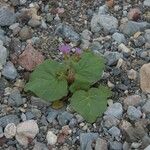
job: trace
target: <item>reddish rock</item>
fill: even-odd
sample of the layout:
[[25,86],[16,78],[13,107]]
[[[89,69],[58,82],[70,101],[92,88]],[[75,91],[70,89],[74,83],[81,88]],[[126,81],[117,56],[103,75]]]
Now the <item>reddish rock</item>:
[[110,8],[114,6],[114,0],[106,0],[106,2],[105,2],[108,7]]
[[140,19],[141,17],[141,11],[137,8],[133,8],[132,10],[131,8],[128,14],[128,19],[131,20],[136,21]]
[[41,53],[34,49],[32,45],[30,44],[28,44],[25,49],[23,53],[19,56],[19,60],[18,61],[19,65],[20,65],[24,68],[29,71],[32,71],[36,66],[40,64],[44,61],[44,57]]

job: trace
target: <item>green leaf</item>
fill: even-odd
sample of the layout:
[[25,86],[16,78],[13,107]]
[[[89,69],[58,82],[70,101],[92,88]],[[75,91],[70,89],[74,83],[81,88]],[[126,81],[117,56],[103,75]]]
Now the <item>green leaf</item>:
[[91,85],[97,82],[101,77],[105,66],[105,62],[103,57],[95,54],[91,52],[86,52],[82,54],[81,58],[78,63],[75,63],[73,67],[74,67],[75,73],[75,80],[73,84],[70,88],[70,91],[73,92],[79,89],[88,89],[90,86]]
[[111,92],[107,87],[101,86],[98,88],[92,88],[87,92],[83,90],[77,91],[74,93],[70,100],[71,100],[71,104],[75,111],[76,111],[83,116],[84,119],[91,123],[95,122],[97,117],[102,115],[105,110],[107,106],[107,99],[111,94]]
[[29,82],[27,83],[25,87],[25,91],[30,91],[37,95],[39,97],[44,99],[48,101],[53,101],[58,100],[67,95],[68,93],[68,87],[67,82],[65,78],[65,71],[66,73],[65,67],[64,65],[59,63],[55,61],[50,60],[46,60],[45,62],[38,66],[32,74],[31,74]]

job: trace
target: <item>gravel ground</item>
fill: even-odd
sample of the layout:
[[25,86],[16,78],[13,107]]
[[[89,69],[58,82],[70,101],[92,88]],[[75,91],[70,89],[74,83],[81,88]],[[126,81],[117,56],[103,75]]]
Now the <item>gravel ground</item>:
[[[150,150],[150,10],[150,0],[83,0],[12,0],[1,0],[0,3],[0,150],[95,150]],[[105,83],[113,90],[113,96],[108,101],[108,107],[101,118],[99,117],[95,123],[91,124],[88,123],[68,105],[58,110],[53,109],[50,105],[44,102],[34,95],[24,92],[24,86],[27,81],[32,70],[46,58],[50,58],[60,61],[62,56],[58,49],[59,44],[66,42],[74,47],[79,47],[83,49],[89,48],[96,53],[101,53],[107,59],[106,68],[101,82]]]

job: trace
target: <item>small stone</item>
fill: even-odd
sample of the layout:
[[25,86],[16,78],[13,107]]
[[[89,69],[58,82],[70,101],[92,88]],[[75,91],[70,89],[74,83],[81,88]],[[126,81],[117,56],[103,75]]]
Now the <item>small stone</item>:
[[108,150],[108,148],[106,140],[98,138],[96,141],[96,143],[95,150]]
[[147,101],[142,108],[143,112],[147,114],[150,114],[150,101]]
[[93,141],[95,141],[98,137],[98,133],[81,133],[80,136],[80,149],[83,150],[91,150],[92,149],[91,145]]
[[131,144],[131,148],[136,149],[138,149],[141,145],[143,143],[137,143],[135,142]]
[[119,142],[115,141],[112,142],[111,141],[109,146],[110,150],[122,150],[123,146],[123,144]]
[[20,30],[19,34],[21,38],[21,40],[25,41],[26,40],[32,38],[32,31],[26,26],[25,26]]
[[57,137],[52,131],[48,131],[46,137],[47,143],[50,145],[55,145],[57,141]]
[[150,29],[146,29],[148,30],[145,30],[145,35],[144,36],[146,40],[146,42],[150,43]]
[[109,115],[107,117],[107,115],[103,117],[104,121],[104,125],[103,123],[104,127],[109,128],[114,127],[112,126],[117,126],[119,123],[120,122],[116,117]]
[[135,69],[130,69],[132,70],[127,71],[128,78],[132,80],[136,80],[137,76],[137,71],[133,70]]
[[92,51],[97,52],[103,53],[104,52],[103,47],[104,46],[99,43],[101,42],[95,41],[91,43],[90,48]]
[[28,25],[35,28],[41,25],[41,21],[37,20],[39,19],[31,18],[28,23]]
[[118,50],[122,51],[124,53],[130,54],[131,52],[131,50],[122,43],[118,46]]
[[5,137],[9,139],[9,138],[13,138],[16,134],[16,125],[13,123],[8,124],[5,128],[4,131],[4,133]]
[[0,138],[2,138],[4,136],[3,129],[0,125]]
[[116,33],[113,34],[112,37],[118,44],[125,43],[126,43],[126,41],[125,36],[121,33],[116,32]]
[[31,138],[29,139],[34,139],[37,134],[39,133],[39,129],[37,124],[36,121],[32,120],[29,120],[25,121],[17,125],[17,129],[16,140],[22,145],[27,146],[29,142],[28,139]]
[[8,104],[11,106],[17,106],[17,107],[23,104],[24,102],[22,98],[19,90],[18,89],[14,89],[11,93],[8,99]]
[[145,43],[146,42],[144,37],[142,36],[137,37],[134,41],[134,43],[136,47],[140,47],[144,45]]
[[10,0],[12,5],[14,6],[18,6],[19,4],[19,0]]
[[137,95],[130,95],[132,96],[128,96],[123,100],[125,101],[123,101],[126,108],[129,106],[133,106],[137,107],[138,106],[142,103],[142,99],[141,96]]
[[16,20],[16,17],[13,9],[8,6],[4,5],[1,5],[0,8],[0,26],[9,26],[13,24]]
[[4,46],[0,45],[0,63],[1,65],[5,65],[6,63],[6,61],[8,54],[7,50]]
[[34,47],[30,44],[28,44],[25,49],[24,51],[19,57],[18,63],[24,68],[29,71],[32,71],[36,66],[40,64],[44,61],[44,57],[41,53],[34,49]]
[[143,6],[150,7],[150,1],[148,0],[144,0],[143,4],[145,5]]
[[37,142],[36,141],[33,149],[34,150],[48,150],[47,146],[43,143]]
[[75,46],[79,44],[81,39],[80,40],[80,35],[72,29],[73,28],[69,26],[64,24],[60,24],[57,28],[55,32],[57,33],[55,34],[57,34],[66,40],[72,42]]
[[150,145],[148,146],[143,150],[150,150]]
[[130,21],[126,21],[128,22],[124,22],[120,27],[121,32],[122,32],[127,35],[130,36],[134,34],[139,31],[141,31],[148,28],[149,26],[150,25],[146,22],[140,22]]
[[114,126],[108,130],[108,133],[111,134],[112,137],[114,138],[118,138],[120,135],[121,133],[119,128],[118,130],[118,128]]
[[15,125],[19,123],[20,120],[19,119],[17,115],[15,115],[9,114],[11,115],[7,115],[0,118],[0,126],[2,127],[6,127],[7,124],[14,123]]
[[123,55],[121,53],[115,52],[110,52],[108,51],[104,53],[105,58],[106,56],[107,62],[107,63],[109,66],[114,65],[115,65],[120,58],[123,58]]
[[119,119],[121,119],[123,113],[123,109],[121,104],[119,103],[114,103],[114,104],[108,107],[105,113],[105,115],[108,115],[113,116]]
[[141,17],[141,10],[140,12],[139,8],[134,8],[130,9],[130,10],[128,14],[128,19],[131,20],[136,21],[140,19]]
[[46,117],[48,122],[51,123],[55,122],[54,121],[57,117],[59,112],[56,110],[52,110],[52,108],[50,112],[49,112],[47,117]]
[[127,114],[130,120],[134,121],[140,119],[142,115],[141,111],[137,109],[133,106],[129,106],[127,112]]
[[49,24],[50,23],[53,21],[54,17],[51,13],[47,13],[49,14],[46,14],[46,20]]
[[65,112],[62,113],[58,115],[57,119],[58,119],[59,124],[63,126],[68,124],[71,120],[73,117],[73,115],[65,111]]
[[146,64],[145,64],[141,67],[140,72],[140,85],[143,92],[150,93],[150,63]]
[[14,65],[12,64],[14,63],[8,62],[7,62],[2,71],[2,75],[6,77],[8,79],[12,79],[12,80],[16,78],[17,76],[17,71]]

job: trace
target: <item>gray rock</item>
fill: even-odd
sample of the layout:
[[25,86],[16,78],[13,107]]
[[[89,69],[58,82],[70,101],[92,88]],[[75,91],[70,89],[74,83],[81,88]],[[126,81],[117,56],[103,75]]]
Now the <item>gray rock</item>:
[[92,142],[98,138],[98,133],[81,133],[80,136],[80,146],[81,144],[80,149],[83,150],[92,150],[91,143],[92,145]]
[[110,142],[109,148],[111,148],[108,150],[122,150],[123,146],[123,144],[119,142],[115,141],[111,142]]
[[120,122],[117,118],[111,115],[107,115],[103,117],[104,122],[103,123],[104,127],[109,128],[114,127],[112,126],[117,126]]
[[118,27],[118,20],[114,17],[109,15],[101,14],[94,14],[94,15],[91,21],[91,31],[93,32],[97,32],[103,29],[108,32],[112,32],[116,30]]
[[24,26],[20,31],[19,33],[21,40],[25,41],[26,40],[32,38],[32,33],[31,29],[27,26]]
[[90,41],[91,39],[91,37],[92,33],[88,30],[86,29],[82,31],[81,35],[81,39],[82,39]]
[[108,133],[111,134],[112,137],[114,138],[118,138],[120,135],[121,133],[119,128],[118,130],[118,128],[114,126],[108,130]]
[[7,50],[4,46],[0,45],[0,63],[1,65],[5,65],[6,63],[6,61],[8,54]]
[[11,115],[7,115],[0,118],[0,126],[4,128],[4,126],[5,128],[7,124],[12,123],[16,124],[17,125],[20,121],[20,120],[17,115],[9,114]]
[[3,78],[0,78],[0,95],[3,94],[5,89],[8,85],[8,81]]
[[104,6],[100,6],[99,9],[98,13],[99,15],[102,14],[106,14],[108,11],[108,6],[106,5],[102,5]]
[[7,62],[2,71],[2,75],[4,76],[8,79],[15,79],[17,76],[17,71],[14,65],[12,64],[14,63],[8,62]]
[[106,113],[105,111],[105,115],[108,115],[113,116],[119,119],[121,119],[121,118],[123,114],[123,109],[121,104],[119,103],[115,103],[113,104],[107,108]]
[[59,111],[53,109],[52,108],[50,112],[49,112],[47,117],[46,117],[48,122],[50,123],[55,122],[53,121],[57,118]]
[[33,150],[48,150],[47,146],[43,143],[35,142],[35,144]]
[[75,45],[78,45],[79,44],[81,39],[80,40],[80,35],[72,29],[73,28],[69,26],[64,24],[60,24],[60,26],[59,24],[55,32],[57,34],[63,38],[64,38],[70,41]]
[[144,45],[146,41],[144,37],[143,36],[139,36],[134,42],[135,46],[140,47]]
[[143,150],[150,150],[150,145],[148,146]]
[[107,63],[109,66],[114,65],[115,65],[120,58],[123,58],[123,54],[122,54],[118,52],[112,52],[108,51],[104,53],[105,58],[107,59]]
[[147,42],[150,43],[150,29],[146,29],[148,30],[145,30],[145,35],[144,36]]
[[9,96],[8,100],[8,104],[11,106],[19,106],[23,104],[24,102],[22,98],[19,90],[18,89],[14,89]]
[[18,6],[20,4],[19,1],[20,0],[10,0],[11,4],[14,6]]
[[4,134],[3,129],[0,125],[0,138],[3,137]]
[[134,120],[132,121],[140,119],[142,115],[141,111],[136,108],[133,106],[129,106],[127,112],[127,114],[130,120]]
[[144,0],[143,4],[145,5],[143,6],[150,7],[150,1],[148,0]]
[[95,150],[108,150],[108,148],[106,140],[98,138],[96,141],[96,143]]
[[97,41],[93,41],[95,42],[91,43],[90,48],[92,51],[97,52],[103,53],[104,52],[103,45],[99,44],[101,43]]
[[73,117],[73,115],[65,111],[66,112],[64,112],[60,114],[59,114],[57,118],[60,125],[62,126],[66,125],[70,122]]
[[9,26],[13,24],[16,20],[16,17],[14,12],[13,9],[7,6],[1,5],[0,8],[0,26]]
[[49,24],[50,23],[53,21],[54,17],[51,13],[47,13],[46,16],[46,20]]
[[41,21],[40,21],[36,19],[33,18],[29,20],[28,25],[32,27],[37,27],[41,25]]
[[120,26],[120,28],[121,32],[122,32],[127,35],[130,36],[139,31],[142,31],[150,27],[150,24],[146,22],[139,22],[130,21],[126,22]]
[[150,101],[147,101],[142,108],[143,112],[147,114],[150,114]]
[[125,43],[126,43],[126,40],[124,34],[116,32],[116,33],[113,34],[112,37],[118,44]]
[[32,112],[28,111],[25,113],[25,115],[27,120],[30,120],[35,118],[35,116]]

